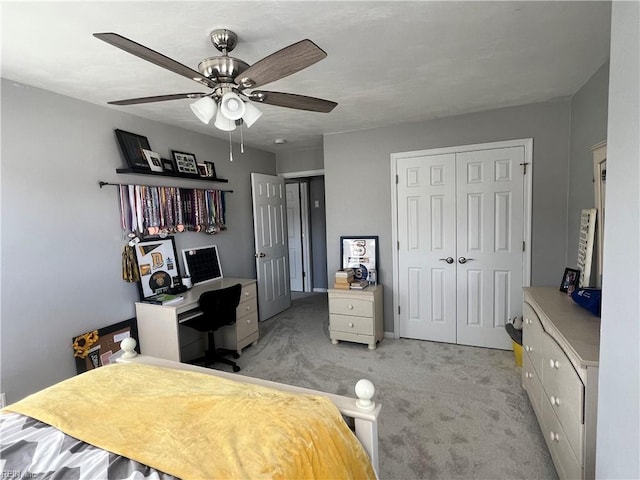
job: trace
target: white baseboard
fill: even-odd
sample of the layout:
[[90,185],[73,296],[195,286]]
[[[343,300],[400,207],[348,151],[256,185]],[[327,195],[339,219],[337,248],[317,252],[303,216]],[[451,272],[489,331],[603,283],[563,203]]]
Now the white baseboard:
[[313,288],[313,292],[320,292],[325,293],[329,290],[326,288]]

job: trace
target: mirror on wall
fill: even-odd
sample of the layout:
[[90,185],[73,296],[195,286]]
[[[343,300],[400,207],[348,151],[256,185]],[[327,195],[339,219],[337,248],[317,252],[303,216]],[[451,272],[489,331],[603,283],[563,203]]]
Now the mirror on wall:
[[606,175],[607,149],[606,140],[591,147],[593,158],[594,179],[596,218],[596,265],[596,273],[595,277],[596,287],[601,288],[602,284],[602,269],[604,236],[605,212],[606,184]]

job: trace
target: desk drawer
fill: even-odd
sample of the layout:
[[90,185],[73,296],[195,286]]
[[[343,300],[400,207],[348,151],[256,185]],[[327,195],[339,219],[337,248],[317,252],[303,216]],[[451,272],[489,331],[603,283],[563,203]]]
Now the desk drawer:
[[240,303],[241,303],[245,301],[256,297],[256,283],[251,283],[249,284],[243,285],[241,292],[241,294]]
[[257,313],[257,303],[254,298],[249,300],[241,302],[238,306],[236,310],[236,317],[237,321],[242,318],[252,313]]
[[372,318],[334,314],[330,314],[330,328],[332,331],[347,332],[360,335],[374,335],[373,320]]
[[240,340],[258,331],[258,319],[257,312],[254,310],[253,312],[240,318],[236,320],[236,325],[235,323],[237,340]]
[[329,300],[329,312],[332,314],[337,314],[364,317],[373,317],[373,301],[368,299],[354,298],[344,298],[342,297],[336,298],[330,295]]

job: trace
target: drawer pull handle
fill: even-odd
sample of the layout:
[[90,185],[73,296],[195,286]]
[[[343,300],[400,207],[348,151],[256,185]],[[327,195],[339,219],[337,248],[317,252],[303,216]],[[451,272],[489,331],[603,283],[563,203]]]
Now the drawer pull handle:
[[530,352],[533,350],[530,346],[526,345],[525,346],[525,351]]
[[244,294],[245,296],[249,296],[249,292],[247,290]]
[[525,378],[531,379],[532,378],[532,374],[529,372],[525,372]]
[[553,368],[557,369],[559,368],[559,364],[557,360],[553,361],[555,360],[550,359],[549,362],[550,367]]
[[560,438],[559,434],[552,431],[550,433],[550,440],[552,441],[559,442],[559,438]]
[[353,326],[355,325],[351,322],[349,322],[348,326],[351,328],[355,327]]
[[353,310],[354,306],[353,308],[353,305],[349,304],[348,307],[349,310]]
[[247,324],[251,324],[251,320],[249,319],[246,320]]
[[251,306],[247,306],[245,307],[247,311],[250,311],[251,310]]
[[552,405],[558,406],[560,405],[560,401],[558,397],[551,396],[550,399],[550,401]]

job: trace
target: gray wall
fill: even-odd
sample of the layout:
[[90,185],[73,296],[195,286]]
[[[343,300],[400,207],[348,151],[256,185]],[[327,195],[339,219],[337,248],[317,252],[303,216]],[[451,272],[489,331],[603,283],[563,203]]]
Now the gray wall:
[[285,173],[311,171],[316,170],[320,170],[324,168],[323,148],[319,147],[314,149],[294,150],[288,150],[278,151],[276,155],[277,161],[277,173]]
[[[328,272],[329,278],[340,265],[338,244],[340,235],[378,235],[380,246],[380,264],[377,280],[385,286],[385,332],[394,331],[392,289],[393,285],[391,231],[391,186],[390,153],[533,137],[533,156],[532,285],[556,285],[566,265],[567,225],[567,196],[570,120],[570,104],[568,98],[556,101],[502,109],[392,127],[330,135],[326,135],[324,141],[327,220]],[[355,193],[362,199],[355,208],[352,199]]]
[[[98,188],[98,181],[231,189],[235,192],[227,196],[227,231],[211,236],[201,233],[176,234],[177,249],[214,243],[219,245],[224,275],[255,277],[250,172],[275,174],[275,154],[247,148],[243,156],[236,150],[233,163],[228,160],[228,142],[126,114],[120,112],[2,79],[1,87],[2,227],[1,355],[0,359],[1,389],[11,401],[75,374],[71,345],[73,336],[135,316],[134,303],[138,298],[137,286],[121,281],[121,249],[126,242],[120,230],[118,199],[116,187]],[[218,175],[229,180],[228,184],[116,174],[115,169],[123,165],[113,132],[116,127],[146,136],[153,150],[168,158],[170,149],[193,152],[198,160],[214,161]]]
[[640,349],[640,299],[640,255],[638,247],[640,243],[640,47],[640,2],[612,2],[611,57],[607,144],[607,186],[603,276],[603,302],[602,306],[596,462],[596,477],[600,479],[640,479]]
[[[328,288],[327,281],[327,254],[326,231],[325,187],[324,176],[318,176],[309,178],[310,213],[311,227],[313,273],[313,289],[324,289]],[[315,202],[319,202],[317,208]]]
[[[609,76],[609,65],[607,61],[571,99],[571,126],[569,170],[568,225],[567,265],[576,268],[579,237],[579,229],[581,210],[595,207],[593,176],[593,157],[590,147],[606,139],[607,131],[607,115]],[[595,267],[591,270],[595,273]],[[593,277],[595,286],[595,274]],[[594,255],[594,266],[596,265]]]

